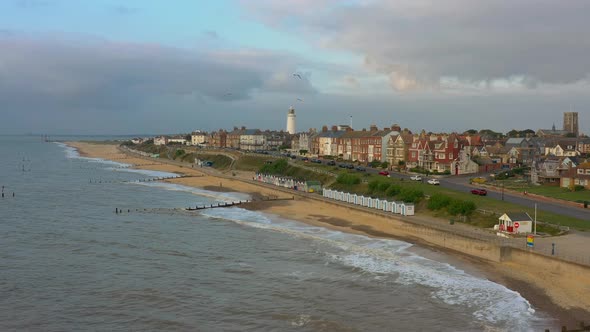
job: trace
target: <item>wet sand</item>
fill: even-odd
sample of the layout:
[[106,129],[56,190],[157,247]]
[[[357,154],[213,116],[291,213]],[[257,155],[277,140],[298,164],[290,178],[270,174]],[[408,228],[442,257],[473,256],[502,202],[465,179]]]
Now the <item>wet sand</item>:
[[[420,245],[411,249],[424,256],[451,263],[455,266],[468,272],[502,284],[520,293],[538,310],[546,312],[571,328],[579,326],[580,321],[590,321],[590,273],[573,275],[561,270],[552,271],[510,262],[498,263],[472,257],[459,252],[432,245],[418,237],[399,233],[394,226],[398,221],[393,217],[383,217],[350,208],[338,206],[310,198],[295,196],[293,200],[265,201],[257,201],[243,205],[244,208],[261,211],[278,216],[340,231],[377,237],[397,239]],[[137,168],[162,171],[195,176],[186,178],[165,180],[174,183],[216,191],[249,193],[256,201],[268,196],[286,199],[293,197],[283,192],[243,181],[238,178],[234,179],[220,178],[197,169],[166,164],[141,166]],[[130,157],[119,152],[116,146],[110,145],[73,142],[67,144],[77,148],[83,156],[102,158],[127,163],[142,165],[148,162],[144,159]],[[240,172],[243,179],[251,179],[253,174]]]

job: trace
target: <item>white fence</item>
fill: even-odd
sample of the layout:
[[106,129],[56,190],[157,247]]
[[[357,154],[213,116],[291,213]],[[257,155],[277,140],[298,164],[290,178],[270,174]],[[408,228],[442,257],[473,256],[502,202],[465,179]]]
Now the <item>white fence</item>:
[[323,197],[351,204],[358,205],[370,208],[407,216],[414,215],[414,204],[395,201],[389,201],[376,198],[367,197],[359,195],[323,188],[322,193]]

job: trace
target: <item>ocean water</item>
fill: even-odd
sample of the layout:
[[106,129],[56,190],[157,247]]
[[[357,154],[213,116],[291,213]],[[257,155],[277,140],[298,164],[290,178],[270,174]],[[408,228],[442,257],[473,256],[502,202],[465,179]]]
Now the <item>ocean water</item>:
[[[4,186],[5,197],[0,199],[0,331],[428,331],[532,331],[555,327],[557,322],[534,308],[519,294],[503,286],[465,272],[449,264],[422,257],[408,250],[412,245],[401,241],[377,239],[338,232],[235,207],[194,212],[183,211],[184,207],[243,199],[249,197],[242,193],[221,193],[165,183],[136,181],[171,174],[127,169],[124,164],[79,156],[75,150],[62,144],[46,143],[35,137],[0,136],[0,185]],[[123,214],[114,214],[115,208],[125,210]]]

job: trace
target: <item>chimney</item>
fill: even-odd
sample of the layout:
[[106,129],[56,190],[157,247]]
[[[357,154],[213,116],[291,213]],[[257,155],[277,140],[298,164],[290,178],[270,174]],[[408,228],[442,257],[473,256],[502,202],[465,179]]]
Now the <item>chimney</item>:
[[235,125],[233,128],[234,131],[237,131],[238,129],[237,125],[236,127]]
[[366,128],[362,128],[362,131],[365,132],[367,131]]
[[401,132],[401,127],[397,124],[393,124],[391,128],[391,130]]
[[370,131],[372,132],[376,132],[378,131],[378,127],[376,125],[372,124],[370,127]]
[[322,132],[327,132],[328,131],[328,127],[325,125],[323,126],[322,127]]
[[247,127],[243,126],[242,125],[241,130],[246,130],[246,128]]
[[334,124],[331,128],[332,131],[334,132],[338,131],[338,127],[335,125]]

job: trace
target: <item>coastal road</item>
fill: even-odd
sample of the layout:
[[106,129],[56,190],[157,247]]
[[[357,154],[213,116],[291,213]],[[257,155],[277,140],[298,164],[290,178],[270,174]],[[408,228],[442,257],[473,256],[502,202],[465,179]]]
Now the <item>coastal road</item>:
[[[590,209],[586,209],[562,204],[557,201],[550,201],[538,199],[520,194],[515,194],[511,191],[504,191],[504,193],[498,190],[486,188],[488,192],[487,197],[491,199],[502,200],[502,195],[504,201],[529,207],[533,207],[536,202],[538,210],[545,211],[585,220],[590,222]],[[464,179],[456,178],[442,178],[440,181],[443,187],[459,191],[468,192],[475,187],[472,186],[466,183]]]

